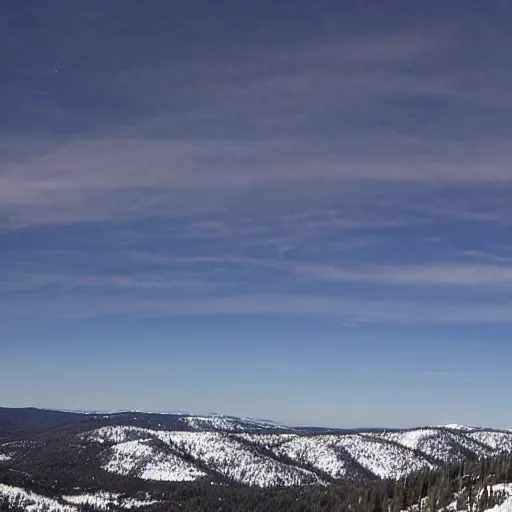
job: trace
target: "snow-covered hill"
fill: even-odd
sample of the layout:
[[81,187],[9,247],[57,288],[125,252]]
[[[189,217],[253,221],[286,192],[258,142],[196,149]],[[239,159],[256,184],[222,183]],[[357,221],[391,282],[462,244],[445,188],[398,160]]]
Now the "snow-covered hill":
[[[146,480],[177,482],[202,480],[227,481],[262,487],[305,485],[339,479],[397,479],[422,469],[434,469],[445,463],[491,456],[495,454],[512,451],[512,432],[492,430],[466,430],[437,427],[387,432],[371,432],[330,434],[278,433],[267,434],[249,433],[233,433],[229,431],[179,431],[115,425],[101,427],[74,434],[69,441],[87,447],[96,446],[98,462],[104,470],[122,476],[128,476]],[[8,443],[0,446],[0,463],[13,465],[41,449],[34,440],[28,442]]]
[[[441,462],[459,461],[468,458],[471,454],[478,457],[485,456],[490,456],[498,448],[496,444],[489,445],[472,436],[478,436],[480,432],[468,430],[440,428],[436,428],[422,428],[396,432],[386,432],[373,435],[382,439],[394,442],[409,449],[420,452]],[[493,442],[492,436],[489,436],[489,441]],[[501,432],[495,432],[498,436]],[[508,433],[511,441],[512,437]]]
[[[64,512],[79,510],[89,501],[98,509],[111,507],[134,508],[146,501],[143,492],[130,496],[119,493],[116,489],[160,489],[166,485],[239,485],[263,488],[327,485],[337,481],[376,481],[382,479],[400,479],[411,473],[426,469],[434,470],[448,463],[491,457],[503,453],[512,453],[512,431],[449,425],[400,430],[339,431],[307,428],[294,428],[259,420],[217,415],[196,416],[183,413],[171,415],[131,412],[81,415],[82,422],[73,417],[69,423],[42,428],[19,429],[0,437],[0,475],[9,475],[8,481],[1,481],[0,495],[23,504],[26,510],[38,511],[40,506]],[[35,480],[47,477],[57,481],[60,476],[61,472],[69,482],[78,481],[77,485],[69,485],[59,497],[39,497],[12,484],[12,478]],[[102,480],[114,482],[109,488],[97,487]],[[39,421],[35,412],[31,411],[31,421]],[[148,500],[156,500],[153,494]]]
[[[185,458],[200,469],[194,472],[190,466],[187,474],[193,479],[202,478],[210,472],[220,474],[237,482],[262,486],[303,484],[314,482],[313,473],[320,477],[341,478],[370,478],[397,479],[416,471],[427,468],[433,469],[445,463],[491,456],[503,452],[512,452],[512,432],[507,431],[435,427],[387,432],[363,432],[356,434],[323,434],[307,435],[302,433],[290,434],[244,434],[225,432],[182,432],[117,426],[99,428],[83,435],[91,442],[114,444],[109,453],[111,458],[105,467],[124,475],[139,467],[139,477],[143,478],[145,463],[150,459],[159,464],[180,466],[176,473],[169,469],[168,481],[182,477],[183,467],[178,462]],[[166,456],[158,455],[158,448],[150,440],[158,440],[170,451]]]
[[196,416],[182,413],[175,415],[155,415],[151,413],[127,412],[118,414],[82,415],[83,422],[74,421],[67,427],[44,429],[22,439],[0,443],[0,465],[23,471],[31,461],[43,457],[64,457],[66,452],[77,452],[77,466],[85,453],[92,453],[86,460],[92,471],[103,470],[116,475],[150,481],[177,482],[199,481],[227,482],[260,487],[290,486],[323,483],[338,479],[397,479],[422,469],[434,469],[446,463],[491,456],[500,453],[512,453],[512,430],[483,429],[452,425],[402,430],[325,433],[288,427],[265,421],[217,415]]

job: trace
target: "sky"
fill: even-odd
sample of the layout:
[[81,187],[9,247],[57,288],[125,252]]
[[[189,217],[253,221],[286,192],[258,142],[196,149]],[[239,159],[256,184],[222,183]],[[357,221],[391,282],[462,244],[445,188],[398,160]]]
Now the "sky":
[[2,5],[0,33],[0,405],[76,409],[210,412],[264,418],[294,425],[361,426],[405,426],[452,423],[512,427],[510,360],[512,356],[512,67],[512,5],[508,0],[411,2],[399,0],[335,1],[134,1],[22,0]]

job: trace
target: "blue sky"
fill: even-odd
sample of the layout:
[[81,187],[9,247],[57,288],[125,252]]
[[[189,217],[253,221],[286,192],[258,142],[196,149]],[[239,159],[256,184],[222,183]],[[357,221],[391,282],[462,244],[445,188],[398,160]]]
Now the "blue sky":
[[455,422],[512,427],[509,396],[512,322],[512,182],[510,138],[512,134],[511,5],[507,2],[316,2],[162,2],[15,2],[6,7],[0,23],[0,281],[0,404],[68,408],[212,411],[269,418],[287,423],[341,426],[398,426]]

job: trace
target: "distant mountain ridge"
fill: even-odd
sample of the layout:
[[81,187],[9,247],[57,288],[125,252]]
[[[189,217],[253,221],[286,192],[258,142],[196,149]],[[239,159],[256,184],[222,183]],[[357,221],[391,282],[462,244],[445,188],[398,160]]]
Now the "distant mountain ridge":
[[[194,414],[183,411],[157,412],[150,412],[135,410],[102,411],[82,410],[70,410],[39,408],[0,408],[0,426],[11,426],[21,428],[35,429],[50,428],[73,423],[83,423],[95,421],[107,421],[112,424],[139,425],[143,423],[153,424],[158,418],[161,425],[178,429],[189,430],[190,426],[187,422],[193,419],[201,421],[205,429],[211,429],[222,430],[221,424],[224,424],[227,430],[237,430],[236,424],[240,426],[239,430],[244,432],[253,428],[258,431],[269,430],[311,433],[330,432],[349,432],[379,430],[385,430],[380,428],[367,429],[363,428],[351,429],[326,427],[306,426],[294,427],[283,425],[271,420],[232,416],[215,413],[201,414]],[[189,418],[189,420],[182,422],[183,418]]]
[[[163,426],[170,422],[175,428],[180,428],[179,420],[185,418],[195,418],[204,420],[204,427],[208,428],[206,422],[210,420],[213,429],[222,430],[220,419],[231,420],[229,431],[235,429],[235,423],[245,424],[245,428],[240,428],[243,432],[252,425],[259,431],[263,428],[268,429],[277,429],[277,433],[286,430],[293,432],[301,432],[305,434],[340,433],[386,432],[412,430],[411,428],[387,427],[357,427],[351,428],[314,426],[310,425],[292,426],[284,425],[274,421],[264,419],[226,415],[218,413],[196,414],[180,410],[162,411],[125,410],[106,411],[86,410],[75,410],[27,407],[23,408],[10,408],[0,407],[0,427],[9,425],[29,429],[51,428],[72,423],[107,420],[113,423],[129,425],[135,425],[145,421],[153,423],[150,419],[161,418]],[[453,423],[444,425],[437,425],[429,428],[441,428],[464,431],[471,430],[486,430],[486,427],[465,426],[460,424]],[[508,431],[512,429],[504,428],[494,430],[501,431]],[[188,426],[182,423],[181,428],[188,430]],[[219,421],[213,422],[214,418]]]

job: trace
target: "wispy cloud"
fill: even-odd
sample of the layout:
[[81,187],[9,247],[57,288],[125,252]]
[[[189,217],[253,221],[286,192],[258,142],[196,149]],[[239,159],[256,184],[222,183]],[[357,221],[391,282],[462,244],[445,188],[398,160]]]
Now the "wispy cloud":
[[21,296],[13,296],[8,299],[2,298],[0,303],[4,314],[14,317],[67,317],[80,318],[114,316],[127,316],[135,318],[168,318],[184,316],[218,316],[235,317],[239,316],[304,318],[328,318],[337,319],[344,323],[357,324],[441,325],[476,324],[508,324],[512,323],[511,303],[477,303],[457,305],[452,302],[433,301],[409,302],[394,299],[382,300],[361,300],[298,295],[242,295],[185,299],[146,298],[116,294],[89,296],[53,296],[42,301],[40,296],[25,294]]
[[[221,290],[238,286],[241,290],[264,284],[278,291],[292,287],[303,289],[320,284],[344,284],[415,289],[419,297],[424,289],[470,290],[473,295],[506,292],[512,283],[512,266],[483,263],[473,264],[458,261],[451,263],[407,263],[375,264],[371,245],[355,243],[355,249],[364,251],[359,258],[366,258],[367,262],[362,261],[333,264],[329,255],[314,263],[292,258],[277,247],[272,239],[266,241],[266,245],[260,240],[260,247],[273,248],[274,256],[257,256],[253,249],[259,245],[253,239],[253,247],[246,241],[240,243],[246,254],[209,254],[188,253],[181,248],[182,255],[174,255],[168,252],[127,249],[118,250],[107,254],[103,251],[90,251],[85,255],[77,251],[36,251],[31,254],[13,254],[0,273],[0,291],[36,290],[53,286],[63,290],[82,289],[169,289]],[[290,245],[291,253],[297,252],[298,248]],[[116,270],[116,262],[123,265],[121,270]],[[226,239],[220,239],[220,246],[226,243]],[[350,254],[350,245],[344,252]],[[320,253],[316,251],[314,255],[317,259]],[[228,238],[232,242],[231,234]]]
[[203,292],[213,290],[225,289],[236,285],[238,283],[214,282],[208,279],[208,275],[179,272],[174,274],[162,273],[155,275],[119,274],[115,275],[95,274],[35,273],[25,272],[21,274],[15,274],[0,279],[0,290],[4,293],[38,291],[52,289],[61,292],[93,290],[111,292],[123,290],[154,291],[163,290],[168,291],[178,291],[182,293]]
[[489,262],[496,264],[512,264],[512,252],[510,249],[504,254],[498,254],[486,251],[476,250],[468,250],[460,251],[460,254],[467,257],[471,259]]
[[[193,17],[195,24],[179,23],[179,31],[153,31],[154,5],[120,49],[115,29],[124,34],[129,12],[115,13],[106,7],[101,17],[87,6],[76,12],[52,9],[39,40],[26,26],[22,36],[10,26],[1,35],[9,44],[17,40],[19,59],[2,91],[12,122],[0,136],[0,225],[6,260],[0,273],[0,289],[6,294],[47,297],[50,310],[71,311],[81,300],[90,314],[135,312],[142,314],[231,314],[328,315],[358,321],[410,322],[505,321],[504,294],[512,282],[511,260],[496,250],[496,240],[504,237],[512,215],[510,93],[512,77],[503,48],[509,47],[510,34],[468,14],[472,30],[482,36],[478,45],[464,23],[453,24],[449,19],[393,23],[377,31],[362,25],[300,32],[301,37],[273,33],[266,15],[264,33],[229,44],[221,38],[206,42],[210,30],[217,31],[216,19]],[[470,247],[454,234],[458,226],[469,226],[488,237]],[[448,290],[464,302],[450,309],[425,301]],[[369,293],[391,293],[395,302],[361,301]],[[122,294],[118,309],[102,301],[101,294]],[[180,292],[191,301],[182,304],[172,301]],[[181,45],[168,38],[187,33]],[[23,69],[34,70],[28,85]],[[435,249],[418,241],[437,240]],[[95,296],[97,303],[88,303],[86,295]],[[65,293],[74,300],[59,303]],[[236,286],[236,296],[223,296]],[[74,256],[61,251],[76,248]]]
[[302,265],[291,266],[297,274],[309,276],[321,280],[336,282],[366,282],[374,284],[387,284],[425,286],[508,286],[512,283],[512,267],[506,266],[478,265],[465,265],[461,264],[441,265],[432,264],[420,265],[401,265],[375,266],[348,268],[341,268],[324,265]]
[[[440,188],[487,184],[491,193],[511,187],[507,123],[502,122],[497,133],[495,116],[492,123],[480,114],[480,127],[470,128],[460,120],[461,104],[474,114],[510,107],[509,94],[512,74],[500,63],[481,61],[486,69],[465,66],[459,56],[467,50],[463,33],[454,32],[448,24],[378,33],[316,35],[299,42],[253,44],[239,53],[219,48],[206,59],[200,54],[170,61],[157,57],[140,66],[103,68],[97,72],[105,95],[133,106],[134,116],[127,122],[121,112],[109,118],[108,128],[87,127],[77,137],[40,135],[21,132],[9,138],[9,146],[16,148],[0,166],[0,213],[9,226],[68,223],[156,215],[184,215],[225,211],[237,216],[242,208],[255,209],[264,202],[272,209],[308,196],[313,209],[330,199],[334,189],[371,211],[383,183],[398,209],[416,210],[413,196],[438,195]],[[435,212],[426,204],[430,217],[443,209],[467,214],[473,208],[438,198]],[[71,123],[92,97],[84,96],[64,117],[63,123]],[[48,86],[69,86],[65,68]],[[428,113],[433,102],[440,119]],[[480,214],[492,214],[496,209],[489,205]],[[88,79],[93,91],[99,87],[93,79]],[[455,130],[457,137],[445,137]]]
[[[374,162],[366,161],[367,150],[362,149],[360,155],[332,157],[328,162],[323,155],[301,155],[294,145],[255,142],[251,144],[197,141],[193,142],[122,140],[110,140],[74,142],[24,164],[9,164],[0,174],[0,199],[4,216],[22,223],[86,221],[113,218],[131,218],[159,214],[175,215],[220,211],[228,205],[234,214],[240,194],[254,206],[256,202],[270,199],[266,191],[278,186],[294,188],[299,196],[305,193],[300,188],[314,183],[318,205],[321,198],[329,198],[333,186],[347,187],[355,191],[362,201],[370,201],[375,194],[374,186],[382,182],[400,182],[399,192],[408,181],[417,188],[421,182],[428,186],[426,192],[434,195],[437,182],[483,183],[495,180],[509,186],[512,179],[507,167],[508,155],[504,154],[496,172],[490,172],[488,163],[469,162],[472,156],[466,155],[455,164],[445,161],[431,162],[419,155],[408,158],[378,155],[378,149],[373,143]],[[407,192],[395,205],[412,208]],[[389,148],[390,144],[383,141],[380,146]],[[283,200],[284,188],[279,195]]]

